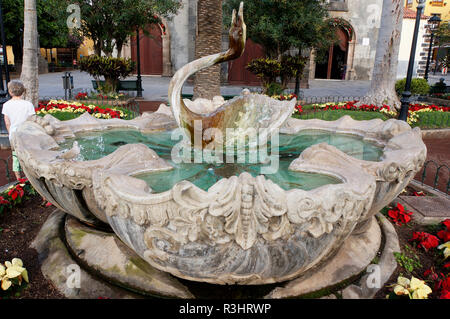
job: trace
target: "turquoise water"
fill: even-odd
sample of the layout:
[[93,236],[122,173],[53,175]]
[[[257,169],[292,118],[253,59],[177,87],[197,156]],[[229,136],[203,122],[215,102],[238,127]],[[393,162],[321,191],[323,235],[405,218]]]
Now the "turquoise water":
[[[173,163],[171,156],[172,148],[179,142],[179,138],[175,140],[171,138],[172,132],[159,132],[148,134],[144,134],[134,130],[113,130],[104,132],[94,132],[77,136],[76,140],[80,147],[80,154],[77,159],[81,161],[99,159],[113,152],[119,147],[126,144],[143,143],[153,150],[162,158],[168,161],[174,168],[173,170],[161,172],[141,174],[135,177],[145,180],[150,187],[156,192],[162,192],[171,189],[173,185],[182,180],[187,180],[199,187],[206,190],[222,178],[226,178],[247,172],[254,176],[262,175],[261,168],[270,166],[271,162],[263,164],[251,164],[247,155],[245,163],[239,163],[238,158],[234,155],[234,163],[219,164],[211,163],[194,163],[192,156],[192,163]],[[297,188],[308,190],[328,184],[336,184],[341,182],[337,179],[328,175],[296,172],[288,170],[290,163],[299,156],[301,152],[312,145],[325,142],[336,147],[352,157],[369,161],[378,161],[382,154],[382,149],[370,143],[364,142],[360,137],[344,134],[336,134],[320,131],[301,131],[295,135],[279,135],[279,167],[271,173],[263,175],[286,190]],[[71,149],[74,140],[68,140],[60,145],[62,149]]]

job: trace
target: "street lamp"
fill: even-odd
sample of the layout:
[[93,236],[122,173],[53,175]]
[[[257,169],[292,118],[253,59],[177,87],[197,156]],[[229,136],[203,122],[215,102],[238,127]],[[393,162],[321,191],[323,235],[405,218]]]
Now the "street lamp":
[[[7,86],[10,79],[9,76],[8,61],[7,56],[6,41],[4,31],[3,17],[2,10],[2,4],[1,0],[0,1],[0,34],[2,47],[3,63],[0,63],[0,134],[7,134],[8,132],[4,121],[4,117],[2,113],[3,105],[5,102],[9,100]],[[5,68],[5,75],[6,85],[4,85],[3,78],[3,65]]]
[[438,27],[440,22],[442,21],[438,15],[434,14],[433,15],[428,21],[428,22],[430,26],[431,35],[429,48],[426,66],[425,72],[424,79],[428,81],[428,76],[429,68],[431,57],[432,48],[435,32],[436,31]]
[[415,25],[411,50],[408,68],[406,80],[405,88],[402,94],[401,105],[400,113],[398,117],[399,120],[407,121],[407,118],[410,101],[411,93],[410,91],[413,72],[418,36],[420,24],[421,16],[424,9],[426,0],[417,0],[418,3],[417,7],[417,11]]

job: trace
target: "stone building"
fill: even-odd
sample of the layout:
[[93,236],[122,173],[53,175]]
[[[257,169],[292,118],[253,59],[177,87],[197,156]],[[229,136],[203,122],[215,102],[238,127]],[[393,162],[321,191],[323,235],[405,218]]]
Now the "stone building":
[[[382,4],[383,0],[329,0],[329,24],[336,28],[336,33],[341,42],[336,45],[332,46],[325,52],[320,53],[312,51],[304,76],[304,80],[318,79],[341,80],[371,80],[372,73],[376,51],[378,34],[381,21]],[[182,0],[183,5],[178,14],[170,20],[163,20],[163,25],[153,25],[149,29],[154,38],[147,37],[142,33],[140,37],[142,74],[149,75],[171,76],[177,70],[188,62],[193,60],[195,55],[195,45],[197,0]],[[249,61],[264,54],[263,49],[248,39],[245,54],[239,59],[222,66],[222,82],[230,84],[256,85],[260,83],[258,79],[244,68]],[[136,58],[136,39],[132,38],[128,45],[123,49],[122,56]],[[224,32],[223,36],[222,51],[228,47],[228,34]],[[405,52],[409,50],[406,36],[402,45]],[[403,72],[404,66],[403,54],[400,61],[399,71]],[[411,22],[407,20],[405,30],[409,30]],[[307,87],[307,83],[303,83],[303,87]],[[420,42],[418,47],[423,46]],[[407,11],[410,16],[411,11]]]

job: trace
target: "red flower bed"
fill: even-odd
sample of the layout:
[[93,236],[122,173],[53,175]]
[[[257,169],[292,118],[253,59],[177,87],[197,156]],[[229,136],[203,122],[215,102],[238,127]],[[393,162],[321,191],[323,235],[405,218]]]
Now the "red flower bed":
[[107,107],[103,108],[96,106],[91,105],[87,106],[81,103],[60,102],[56,103],[51,101],[47,104],[39,103],[39,105],[35,110],[37,114],[46,112],[44,113],[50,113],[55,110],[59,110],[61,111],[67,109],[68,112],[75,113],[82,113],[86,112],[90,114],[94,114],[98,113],[106,116],[101,117],[107,117],[106,114],[111,118],[122,118],[123,113],[119,110],[112,109]]
[[409,241],[413,241],[417,243],[418,243],[417,247],[421,247],[425,249],[426,251],[439,245],[439,239],[435,236],[425,232],[413,232],[413,236],[411,240]]
[[392,220],[393,222],[399,226],[408,223],[411,219],[412,212],[409,212],[405,210],[403,206],[399,203],[397,203],[397,207],[393,209],[388,211],[388,215]]

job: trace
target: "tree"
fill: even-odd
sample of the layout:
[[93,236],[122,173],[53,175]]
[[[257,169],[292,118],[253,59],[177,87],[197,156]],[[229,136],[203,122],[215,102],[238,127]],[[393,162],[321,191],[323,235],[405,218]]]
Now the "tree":
[[168,17],[177,12],[181,5],[179,0],[77,0],[73,2],[80,6],[81,16],[81,26],[79,31],[83,36],[91,38],[94,43],[94,48],[96,55],[101,55],[102,51],[106,56],[111,56],[116,48],[119,58],[123,46],[131,36],[135,34],[137,28],[142,29],[146,32],[146,28],[149,24],[161,22],[159,17]]
[[22,67],[21,80],[24,84],[26,91],[24,98],[37,106],[39,97],[38,90],[39,90],[38,73],[38,44],[37,21],[36,0],[25,0],[24,5],[24,30],[23,34],[24,38],[23,43],[23,62]]
[[383,5],[381,19],[381,26],[379,32],[374,66],[371,83],[369,90],[365,97],[361,99],[360,103],[379,105],[386,104],[399,109],[401,104],[395,90],[395,84],[397,76],[397,70],[399,49],[401,36],[403,16],[403,0],[383,0]]
[[[222,0],[199,0],[197,6],[197,27],[198,25],[197,35],[195,41],[195,55],[196,59],[217,53],[221,51],[222,43],[222,32],[223,28],[222,19]],[[194,99],[199,97],[212,100],[213,96],[220,96],[220,65],[215,65],[207,69],[200,71],[195,74],[194,85]],[[235,8],[239,8],[239,3],[238,3]]]
[[[66,24],[66,11],[67,3],[63,0],[47,0],[43,1],[37,1],[36,6],[38,25],[38,30],[40,46],[44,48],[62,47],[66,47],[69,31]],[[22,56],[24,15],[24,0],[3,0],[2,3],[4,10],[4,22],[6,41],[7,44],[12,46],[15,57],[19,60]]]
[[[247,25],[247,35],[255,42],[263,46],[268,57],[277,59],[281,62],[281,56],[287,51],[293,49],[300,51],[322,46],[328,46],[334,38],[328,23],[325,21],[328,16],[327,3],[323,0],[267,0],[263,1],[259,0],[247,0],[245,3],[244,18]],[[239,5],[239,0],[225,0],[224,7],[225,24],[229,24],[229,17],[233,8]]]
[[[330,44],[336,40],[334,30],[326,20],[328,16],[327,2],[323,0],[297,0],[293,1],[283,0],[247,0],[245,4],[244,17],[247,24],[247,34],[253,41],[263,46],[266,56],[281,63],[284,61],[292,61],[289,57],[295,57],[298,67],[292,74],[296,79],[296,94],[299,95],[299,88],[300,80],[305,64],[304,54],[313,48],[328,48]],[[229,13],[238,4],[240,0],[225,0],[224,5],[224,10],[225,24],[229,24]],[[280,89],[284,89],[285,85],[281,84]],[[290,67],[286,67],[283,69],[290,69]],[[268,86],[264,87],[267,91]]]

